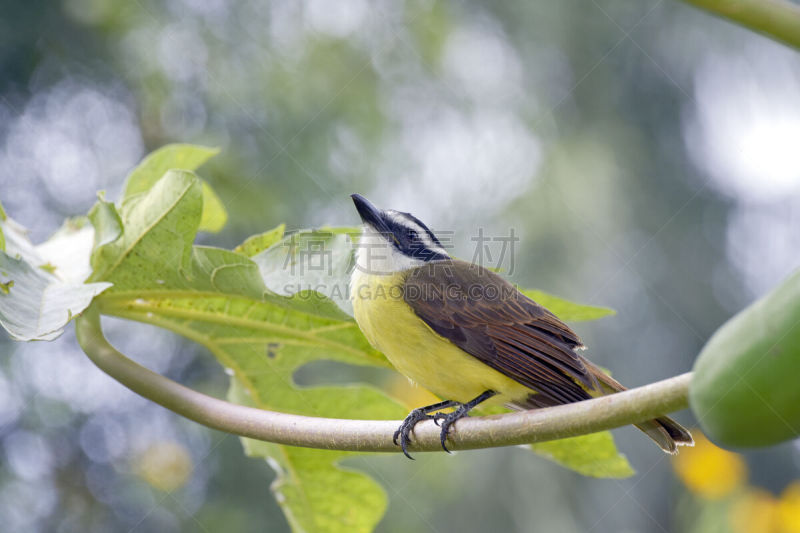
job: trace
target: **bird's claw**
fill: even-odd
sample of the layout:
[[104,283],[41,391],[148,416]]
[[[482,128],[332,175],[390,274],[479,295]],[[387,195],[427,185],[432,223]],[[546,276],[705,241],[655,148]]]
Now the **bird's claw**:
[[408,459],[415,460],[407,451],[408,444],[410,441],[410,436],[416,424],[424,420],[431,419],[435,420],[438,415],[429,415],[422,409],[415,409],[406,417],[398,429],[393,433],[393,443],[398,446],[398,437],[400,440],[399,446],[400,445],[403,453]]
[[422,409],[415,409],[406,417],[400,426],[393,434],[393,443],[400,446],[404,455],[410,459],[414,459],[408,452],[407,447],[411,440],[411,435],[416,424],[424,420],[432,420],[437,426],[441,427],[440,438],[441,445],[444,451],[448,453],[452,453],[447,447],[446,442],[449,432],[453,424],[458,420],[466,416],[469,410],[462,405],[458,407],[455,411],[448,413],[438,412],[434,414],[428,414]]
[[[441,428],[440,437],[441,446],[446,453],[451,453],[446,444],[447,436],[452,425],[458,420],[467,416],[471,409],[498,393],[492,390],[487,390],[466,404],[451,400],[448,400],[435,404],[413,410],[404,420],[400,426],[393,434],[393,443],[398,446],[398,437],[400,441],[400,446],[405,456],[413,460],[407,450],[407,446],[410,441],[410,435],[418,422],[430,419]],[[455,407],[455,411],[444,413],[439,410]]]
[[[467,416],[469,409],[465,409],[463,405],[452,412],[448,413],[437,413],[434,417],[434,422],[441,427],[440,440],[443,450],[449,454],[452,453],[446,446],[446,442],[451,426],[458,420]],[[441,424],[439,424],[439,420],[441,420]]]

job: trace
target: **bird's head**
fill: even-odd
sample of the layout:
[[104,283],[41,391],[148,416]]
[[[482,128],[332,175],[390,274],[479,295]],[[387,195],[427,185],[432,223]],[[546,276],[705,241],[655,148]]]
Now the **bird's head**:
[[448,259],[449,256],[440,242],[430,229],[421,221],[409,213],[392,210],[380,210],[360,194],[352,194],[351,197],[363,223],[363,232],[357,249],[357,266],[364,271],[376,274],[387,274],[405,270],[431,261]]

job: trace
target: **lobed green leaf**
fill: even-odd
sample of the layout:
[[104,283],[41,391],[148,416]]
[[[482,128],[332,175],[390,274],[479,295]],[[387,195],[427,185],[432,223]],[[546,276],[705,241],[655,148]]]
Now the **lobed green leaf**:
[[220,149],[188,144],[168,144],[152,152],[135,168],[127,175],[123,196],[123,200],[145,192],[151,189],[160,178],[168,171],[172,169],[178,169],[190,171],[194,171],[201,166],[211,158],[219,153]]
[[520,289],[521,292],[541,305],[549,310],[561,319],[568,322],[573,321],[587,321],[596,320],[608,316],[616,314],[614,310],[606,307],[592,306],[576,303],[550,294],[536,289]]
[[252,257],[272,246],[283,238],[285,231],[285,224],[281,224],[277,227],[262,233],[254,235],[248,238],[234,249],[235,252],[240,253],[248,257]]
[[[120,215],[125,229],[116,241],[98,246],[98,278],[112,281],[116,284],[106,297],[97,300],[102,312],[163,326],[207,346],[242,386],[238,397],[257,407],[293,413],[335,417],[402,418],[405,409],[382,392],[370,386],[355,384],[345,387],[318,387],[298,389],[293,377],[298,368],[316,359],[328,359],[359,365],[387,366],[385,359],[369,346],[354,322],[331,301],[314,292],[302,291],[288,298],[267,290],[256,263],[242,254],[217,248],[190,246],[202,211],[199,181],[191,173],[170,171],[149,190],[123,204]],[[384,511],[385,496],[377,484],[364,474],[337,466],[337,460],[352,454],[294,449],[283,446],[252,442],[245,444],[250,452],[268,459],[280,474],[273,488],[291,523],[303,529],[317,531],[370,531]]]
[[[200,182],[192,172],[180,170],[169,170],[148,192],[125,198],[117,216],[99,214],[117,210],[112,204],[103,201],[89,214],[93,224],[99,222],[104,225],[95,226],[96,235],[101,235],[92,253],[93,273],[89,280],[109,281],[115,284],[114,291],[121,291],[133,287],[140,288],[143,283],[149,286],[182,286],[189,271],[191,256],[191,244],[197,231],[202,210],[202,192]],[[115,232],[116,221],[122,221],[123,230]],[[108,242],[103,242],[114,235],[118,237]]]
[[223,204],[218,196],[207,182],[202,181],[203,205],[203,210],[201,219],[199,225],[199,231],[206,231],[214,233],[218,232],[225,226],[228,216]]
[[[220,149],[188,144],[169,144],[156,150],[146,157],[127,177],[123,195],[123,202],[137,195],[149,191],[170,169],[178,169],[188,171],[195,171],[211,158],[219,153]],[[227,221],[227,213],[220,199],[209,185],[204,180],[202,184],[203,204],[203,211],[199,226],[200,231],[219,232]]]
[[[294,531],[345,532],[369,533],[382,518],[387,506],[387,498],[384,489],[370,477],[352,469],[340,467],[338,463],[343,459],[357,454],[349,452],[310,449],[285,446],[244,438],[242,442],[247,456],[266,459],[277,475],[271,488],[289,523]],[[234,377],[231,381],[229,400],[246,405],[254,405],[246,389]],[[363,413],[366,417],[391,416],[394,412],[384,412],[374,407]],[[352,406],[359,410],[367,403]]]

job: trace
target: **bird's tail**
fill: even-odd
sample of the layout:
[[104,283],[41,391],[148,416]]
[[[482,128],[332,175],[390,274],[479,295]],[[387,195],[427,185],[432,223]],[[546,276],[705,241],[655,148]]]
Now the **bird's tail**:
[[[665,452],[669,454],[676,454],[680,445],[693,446],[694,442],[692,437],[688,430],[669,417],[663,416],[634,425],[649,437]],[[597,380],[603,393],[607,394],[626,390],[626,388],[598,367],[584,358],[584,362],[591,373]]]

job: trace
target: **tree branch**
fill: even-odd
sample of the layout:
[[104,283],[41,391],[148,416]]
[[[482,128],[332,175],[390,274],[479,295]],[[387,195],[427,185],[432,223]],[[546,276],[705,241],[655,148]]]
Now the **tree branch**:
[[688,3],[728,19],[757,32],[761,33],[796,48],[800,48],[800,6],[784,0],[683,0]]
[[[392,435],[400,421],[332,419],[294,415],[258,409],[234,404],[199,393],[147,369],[124,356],[109,344],[101,330],[99,312],[91,305],[76,321],[77,339],[87,356],[103,371],[136,393],[196,422],[228,433],[281,444],[314,448],[369,452],[397,452],[399,448],[392,443]],[[691,373],[686,374],[620,393],[577,403],[543,409],[464,419],[457,422],[450,437],[450,449],[460,450],[517,445],[582,435],[647,420],[688,406],[687,394]],[[415,451],[440,451],[439,428],[430,421],[424,421],[416,427],[411,449]]]

